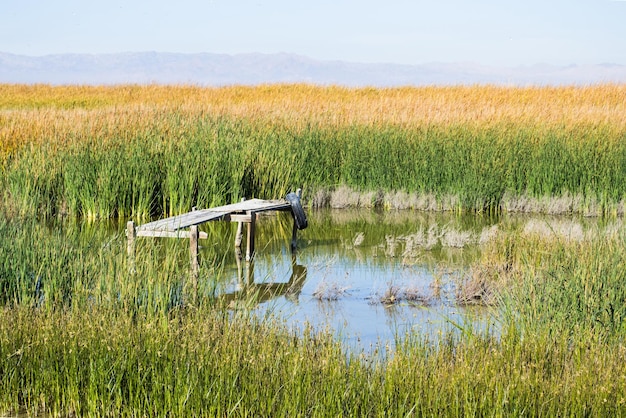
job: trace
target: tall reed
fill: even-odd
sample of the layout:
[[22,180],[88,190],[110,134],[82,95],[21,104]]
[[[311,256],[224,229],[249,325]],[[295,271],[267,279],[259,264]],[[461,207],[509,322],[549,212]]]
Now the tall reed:
[[545,198],[577,195],[583,204],[600,206],[600,212],[619,211],[625,196],[626,120],[619,97],[625,87],[618,84],[585,88],[510,88],[478,87],[390,89],[352,89],[293,86],[232,87],[219,89],[184,87],[132,86],[88,88],[2,85],[0,89],[7,93],[0,103],[2,121],[0,155],[4,175],[3,194],[20,212],[50,214],[67,212],[92,217],[121,217],[179,213],[195,206],[230,203],[242,197],[278,198],[294,187],[306,187],[311,197],[318,190],[347,186],[362,192],[402,191],[415,194],[455,197],[459,210],[496,211],[504,207],[503,196]]
[[134,263],[127,257],[122,229],[105,230],[71,217],[40,224],[32,215],[72,214],[89,218],[146,217],[235,201],[242,197],[279,197],[300,185],[311,191],[346,186],[369,192],[401,191],[456,196],[460,210],[497,210],[505,195],[556,196],[573,193],[608,208],[625,198],[626,159],[624,86],[612,85],[581,88],[526,88],[466,87],[403,89],[345,89],[336,87],[288,86],[233,87],[220,89],[157,86],[79,87],[0,85],[0,159],[2,200],[0,212],[0,411],[46,412],[55,415],[180,416],[477,415],[617,416],[626,414],[624,327],[624,233],[578,241],[516,233],[492,242],[483,254],[482,269],[498,288],[499,334],[465,329],[430,340],[420,335],[399,336],[397,351],[382,346],[375,355],[348,353],[327,333],[313,330],[294,331],[277,319],[224,310],[214,299],[220,269],[201,264],[197,298],[188,297],[187,246],[175,241],[139,240]]
[[[461,210],[499,210],[505,194],[514,196],[557,197],[568,194],[599,202],[606,211],[626,197],[626,146],[621,134],[601,125],[582,132],[565,129],[556,131],[533,127],[521,127],[515,130],[505,126],[484,130],[465,126],[441,128],[427,127],[408,130],[396,127],[377,128],[355,127],[332,129],[321,127],[298,133],[286,127],[263,127],[242,121],[205,118],[196,120],[177,137],[167,137],[165,132],[144,132],[129,140],[80,139],[57,151],[38,147],[21,149],[6,168],[5,188],[10,199],[25,212],[53,213],[66,212],[91,218],[123,217],[181,213],[195,206],[206,207],[235,201],[242,197],[276,198],[301,185],[313,195],[316,190],[346,185],[357,190],[386,192],[398,190],[414,193],[457,196]],[[579,141],[571,141],[575,135],[584,135]]]

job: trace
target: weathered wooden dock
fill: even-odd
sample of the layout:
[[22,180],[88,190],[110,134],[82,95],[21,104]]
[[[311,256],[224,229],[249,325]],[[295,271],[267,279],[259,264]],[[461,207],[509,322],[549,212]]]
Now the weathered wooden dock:
[[240,249],[242,241],[242,232],[243,224],[247,224],[246,261],[251,261],[254,256],[255,226],[257,218],[257,214],[269,211],[291,211],[294,221],[291,245],[292,251],[295,251],[297,242],[297,230],[307,228],[307,221],[300,202],[301,193],[299,188],[296,193],[289,193],[285,199],[273,200],[251,199],[223,206],[205,209],[195,209],[187,213],[151,222],[137,226],[130,220],[127,224],[128,252],[130,257],[134,255],[135,241],[136,237],[157,237],[190,238],[190,257],[192,277],[197,277],[199,267],[198,260],[198,239],[207,239],[207,234],[198,230],[198,226],[204,223],[212,221],[221,221],[238,222],[238,227],[235,239],[235,248]]

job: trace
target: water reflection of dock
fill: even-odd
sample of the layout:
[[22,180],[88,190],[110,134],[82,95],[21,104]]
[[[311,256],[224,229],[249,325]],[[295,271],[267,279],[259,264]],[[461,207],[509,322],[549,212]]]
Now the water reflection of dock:
[[292,271],[288,282],[278,282],[256,283],[254,276],[254,262],[245,262],[245,268],[240,254],[236,254],[238,282],[235,290],[218,296],[220,302],[227,306],[232,307],[240,301],[252,302],[256,304],[261,303],[280,296],[284,296],[293,302],[297,302],[299,296],[306,281],[307,275],[307,267],[297,264],[295,253],[292,256]]

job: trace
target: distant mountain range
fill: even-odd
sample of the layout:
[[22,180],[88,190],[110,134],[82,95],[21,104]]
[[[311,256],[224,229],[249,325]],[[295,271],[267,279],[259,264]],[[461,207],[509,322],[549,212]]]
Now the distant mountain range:
[[207,53],[191,54],[148,52],[108,54],[66,54],[39,56],[26,56],[0,52],[0,83],[32,83],[93,85],[98,84],[190,84],[203,86],[244,85],[254,85],[268,83],[306,83],[322,85],[340,85],[353,87],[370,86],[374,87],[473,84],[522,85],[582,85],[611,82],[626,83],[626,66],[613,64],[557,66],[542,64],[514,67],[495,67],[464,63],[434,63],[419,65],[404,65],[384,63],[371,64],[336,61],[321,61],[294,54],[260,54],[256,53],[232,55]]

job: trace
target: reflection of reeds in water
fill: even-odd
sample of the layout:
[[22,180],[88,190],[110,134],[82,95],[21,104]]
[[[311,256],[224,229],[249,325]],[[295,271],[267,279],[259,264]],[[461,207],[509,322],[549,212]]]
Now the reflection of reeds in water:
[[360,246],[363,242],[365,238],[365,234],[363,232],[358,232],[353,240],[353,246],[356,247]]
[[341,237],[342,246],[347,249],[352,249],[358,247],[362,245],[365,239],[365,234],[362,232],[357,232],[353,238],[349,240],[345,240]]
[[497,225],[493,225],[489,227],[483,228],[481,232],[478,240],[478,244],[482,245],[486,244],[495,238],[499,230],[499,229]]
[[585,228],[583,224],[578,220],[566,218],[543,219],[539,218],[533,218],[524,223],[521,233],[527,237],[540,237],[546,240],[560,240],[577,242],[588,241],[600,238],[615,238],[623,228],[623,221],[620,219],[613,220],[602,228],[597,227]]
[[[409,247],[411,250],[415,246],[420,247],[424,249],[429,250],[433,248],[439,244],[440,233],[437,224],[432,224],[427,228],[429,230],[421,229],[414,234],[406,236],[405,239],[408,243],[410,243]],[[408,255],[406,250],[404,255]]]
[[[419,259],[423,252],[432,250],[438,247],[443,248],[463,248],[473,245],[484,245],[496,237],[498,230],[496,225],[483,228],[479,233],[468,230],[462,230],[454,229],[446,225],[442,226],[434,223],[426,227],[421,228],[411,234],[395,236],[386,234],[384,243],[381,243],[378,247],[383,250],[385,256],[392,258],[398,256],[400,247],[402,250],[399,255],[403,258],[403,264],[409,265],[414,260]],[[378,255],[377,247],[373,254]]]
[[547,221],[535,219],[530,219],[524,226],[522,233],[527,236],[540,236],[547,239],[553,238],[570,240],[575,241],[581,241],[586,238],[587,235],[583,229],[581,224],[573,220],[567,219],[561,220]]
[[392,258],[396,256],[396,249],[398,244],[398,240],[395,236],[388,235],[384,237],[386,242],[385,245],[385,255],[388,257]]
[[442,246],[447,247],[462,248],[469,244],[473,244],[477,242],[476,235],[470,231],[453,230],[452,228],[444,227],[441,233],[440,240]]

